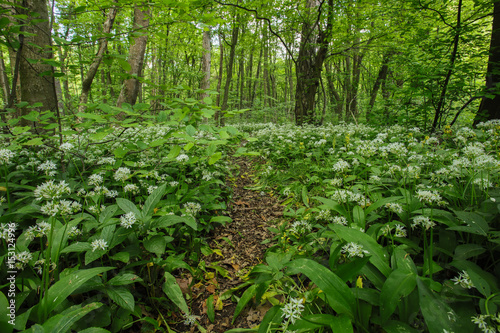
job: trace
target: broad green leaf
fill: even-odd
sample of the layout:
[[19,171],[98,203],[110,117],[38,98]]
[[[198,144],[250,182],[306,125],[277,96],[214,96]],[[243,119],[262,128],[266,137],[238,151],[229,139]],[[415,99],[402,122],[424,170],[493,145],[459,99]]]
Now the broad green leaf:
[[92,328],[88,328],[81,331],[78,332],[80,333],[109,333],[111,332],[107,330],[102,328],[96,327],[90,327]]
[[226,139],[230,138],[230,136],[225,130],[221,130],[220,129],[219,134],[222,139]]
[[70,331],[73,324],[88,313],[102,306],[102,303],[94,302],[81,307],[81,305],[75,306],[76,308],[68,313],[60,314],[50,318],[50,319],[43,324],[44,329],[48,332],[55,333],[64,333]]
[[416,279],[417,275],[413,272],[405,269],[396,269],[389,275],[382,288],[380,296],[380,313],[382,322],[387,321],[392,314],[393,314],[401,299],[409,295],[416,287]]
[[148,251],[157,255],[158,256],[160,256],[165,253],[167,242],[163,235],[155,235],[145,240],[144,239],[143,244],[144,248]]
[[495,290],[499,287],[497,286],[498,280],[494,276],[489,273],[485,271],[479,266],[471,261],[461,260],[455,260],[450,263],[451,266],[455,267],[461,271],[466,271],[468,274],[473,284],[478,291],[486,297],[491,296],[491,289]]
[[[324,326],[329,327],[334,331],[332,332],[341,333],[353,333],[353,328],[351,320],[348,316],[342,315],[335,316],[328,314],[314,314],[308,315],[303,317],[304,320],[312,323],[317,324]],[[299,329],[293,325],[292,325],[291,329]]]
[[186,151],[189,151],[194,145],[194,143],[192,142],[190,142],[186,144],[183,149]]
[[259,324],[258,333],[266,333],[271,332],[271,328],[276,327],[281,323],[282,319],[282,314],[281,307],[277,305],[278,306],[274,306],[269,310],[267,311],[261,323]]
[[370,261],[374,266],[378,268],[383,275],[387,277],[392,271],[388,264],[387,255],[386,250],[371,237],[365,233],[358,230],[341,225],[336,224],[331,227],[337,234],[340,238],[348,242],[352,242],[361,244],[364,250],[368,251],[371,256]]
[[454,310],[440,297],[437,294],[430,290],[426,283],[421,277],[417,277],[416,281],[418,287],[420,308],[421,310],[428,329],[430,333],[443,333],[445,330],[449,332],[461,332],[460,327],[456,327],[455,319],[457,316]]
[[191,125],[187,125],[185,129],[187,134],[192,137],[196,135],[196,128]]
[[483,217],[476,213],[472,212],[454,211],[457,217],[461,220],[465,222],[468,226],[460,226],[454,227],[447,229],[450,230],[463,231],[480,235],[486,236],[489,229],[488,223],[484,219]]
[[366,215],[367,215],[373,211],[388,203],[394,203],[404,197],[401,196],[394,196],[392,197],[384,198],[376,201],[366,208],[365,211]]
[[43,143],[43,139],[41,138],[36,138],[34,139],[29,140],[26,142],[22,144],[24,145],[42,145]]
[[88,251],[92,249],[90,243],[86,242],[75,242],[77,243],[73,243],[66,247],[61,251],[61,253],[80,252]]
[[175,278],[169,273],[165,271],[164,277],[165,275],[165,282],[162,288],[165,293],[172,302],[182,311],[186,314],[190,314],[189,309],[181,290]]
[[48,314],[54,309],[68,298],[73,292],[87,281],[97,275],[110,270],[114,267],[98,267],[84,270],[78,270],[62,278],[49,288],[48,292],[43,298],[38,305],[39,310]]
[[364,229],[365,229],[365,212],[364,212],[362,207],[358,206],[355,206],[353,209],[353,222],[358,226]]
[[224,225],[227,223],[233,222],[232,221],[232,219],[230,217],[226,216],[215,216],[211,218],[210,223],[220,223]]
[[179,223],[183,223],[195,230],[197,230],[197,224],[195,220],[191,217],[187,216],[167,215],[166,215],[159,218],[155,221],[152,223],[152,227],[161,228],[167,228]]
[[142,280],[140,277],[134,274],[130,273],[125,273],[123,274],[117,275],[107,282],[108,285],[117,286],[119,286],[131,284],[137,282],[141,282]]
[[384,330],[388,333],[418,333],[421,332],[413,328],[407,324],[399,321],[392,320],[385,323],[384,324]]
[[369,260],[371,256],[366,256],[362,258],[356,258],[352,260],[353,261],[347,263],[343,263],[335,272],[342,280],[346,282],[354,278],[366,264]]
[[302,201],[306,207],[309,207],[309,199],[308,195],[307,186],[304,185],[302,188],[301,194],[302,196]]
[[349,287],[335,274],[327,268],[316,262],[310,259],[297,259],[287,264],[292,273],[299,272],[305,275],[325,293],[328,303],[333,310],[340,314],[345,314],[354,319],[355,309],[355,299]]
[[161,199],[162,197],[165,193],[166,188],[166,184],[163,184],[157,188],[149,195],[144,204],[142,211],[142,215],[143,217],[147,217],[152,216],[154,209]]
[[461,260],[465,260],[469,258],[477,256],[485,252],[486,250],[484,247],[478,244],[471,243],[469,244],[464,244],[460,245],[455,248],[455,253],[453,259],[456,260],[460,261]]
[[124,287],[109,287],[111,288],[106,288],[106,292],[107,294],[115,303],[123,308],[132,312],[134,311],[135,303],[134,297],[128,289]]
[[113,155],[114,154],[116,158],[120,159],[124,157],[128,152],[128,149],[125,149],[121,147],[119,147],[113,151]]
[[211,294],[206,301],[207,311],[207,315],[210,321],[211,322],[213,323],[215,319],[214,299],[214,298],[213,294],[212,296]]
[[221,159],[222,155],[222,153],[221,152],[217,152],[215,153],[209,158],[208,163],[209,165],[213,165],[215,163],[219,160]]
[[232,318],[232,322],[233,324],[237,317],[251,299],[255,296],[258,285],[259,284],[253,284],[246,290],[245,291],[238,302],[234,311],[233,320]]
[[341,205],[334,201],[330,199],[328,199],[321,197],[313,197],[313,199],[315,199],[323,203],[324,208],[328,209],[333,210],[348,219],[349,219],[349,215],[346,211]]
[[181,147],[177,145],[173,147],[172,147],[168,155],[167,154],[167,158],[172,159],[176,158],[180,153],[181,151]]
[[134,203],[127,199],[123,198],[118,198],[117,197],[116,202],[121,209],[126,213],[133,212],[137,219],[138,219],[142,218],[142,214],[139,210],[135,205]]
[[100,122],[106,122],[106,119],[99,115],[95,114],[79,112],[79,113],[76,114],[77,117],[94,120]]

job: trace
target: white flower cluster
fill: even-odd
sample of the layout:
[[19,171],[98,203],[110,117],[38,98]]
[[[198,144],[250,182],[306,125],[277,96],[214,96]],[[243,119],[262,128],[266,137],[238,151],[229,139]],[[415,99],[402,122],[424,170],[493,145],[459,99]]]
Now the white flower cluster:
[[43,200],[41,199],[50,200],[60,199],[63,195],[72,193],[68,185],[64,180],[59,182],[57,185],[53,180],[50,180],[38,186],[34,191],[34,195],[37,200]]
[[189,156],[185,154],[181,154],[177,156],[176,160],[181,163],[186,162],[189,160]]
[[88,185],[95,186],[99,185],[103,183],[103,177],[99,174],[93,174],[89,176],[88,181]]
[[296,221],[293,223],[292,224],[289,230],[289,232],[301,235],[311,231],[312,229],[312,224],[305,220],[300,220],[302,221]]
[[17,269],[21,270],[33,259],[33,255],[28,251],[22,251],[24,252],[19,252],[14,255],[14,256],[16,263],[15,265]]
[[44,221],[43,221],[36,223],[36,225],[28,227],[25,232],[25,235],[27,239],[31,241],[35,238],[38,237],[42,237],[47,235],[51,228],[50,224]]
[[348,243],[342,247],[341,252],[345,254],[347,254],[348,258],[359,257],[364,257],[364,255],[369,253],[368,251],[364,250],[362,245],[352,242]]
[[332,167],[333,171],[340,173],[342,173],[348,171],[350,167],[350,164],[342,159],[339,159]]
[[43,163],[39,165],[38,165],[37,169],[38,171],[42,171],[47,175],[52,177],[56,175],[57,173],[58,172],[54,171],[57,167],[57,165],[53,162],[49,160],[48,160]]
[[462,288],[469,289],[475,287],[471,280],[469,274],[468,275],[467,271],[463,270],[463,271],[459,273],[459,275],[450,280],[457,284],[459,284]]
[[194,217],[201,211],[201,205],[198,203],[190,202],[188,202],[184,204],[184,208],[187,216],[188,215]]
[[294,324],[296,319],[299,319],[301,314],[304,309],[303,300],[302,298],[290,298],[288,302],[282,307],[282,313],[283,311],[282,317]]
[[338,202],[339,203],[356,202],[357,204],[363,208],[369,206],[371,203],[370,199],[369,199],[360,193],[350,191],[350,190],[343,189],[339,189],[332,193],[332,199]]
[[44,204],[41,208],[41,212],[46,215],[52,216],[56,216],[57,214],[66,215],[70,215],[78,212],[82,209],[82,205],[80,203],[73,201],[63,199],[59,201],[50,201]]
[[107,242],[102,239],[98,239],[91,242],[91,244],[92,250],[93,252],[97,250],[106,250],[106,249],[108,246]]
[[130,192],[133,194],[138,194],[139,192],[139,187],[137,185],[133,184],[126,184],[123,189],[125,193]]
[[435,203],[439,203],[442,201],[442,197],[440,195],[437,191],[419,190],[416,193],[419,200],[430,204]]
[[131,228],[134,223],[138,220],[133,212],[129,212],[124,215],[123,214],[120,218],[120,225],[126,229]]
[[413,222],[411,225],[412,228],[419,226],[428,230],[436,225],[435,224],[435,223],[428,218],[430,217],[428,217],[420,215],[413,218]]
[[498,332],[494,325],[488,325],[490,324],[486,321],[489,319],[494,322],[495,322],[497,327],[500,325],[500,313],[495,314],[497,315],[484,315],[472,316],[471,321],[479,327],[483,333],[496,333]]
[[121,167],[117,169],[114,175],[114,179],[118,181],[125,181],[130,177],[130,173],[131,173],[130,169],[125,167]]
[[8,149],[0,149],[0,164],[5,164],[5,165],[9,164],[11,159],[15,156],[15,153]]
[[385,206],[388,210],[394,213],[399,214],[403,213],[403,209],[401,205],[397,203],[387,203]]

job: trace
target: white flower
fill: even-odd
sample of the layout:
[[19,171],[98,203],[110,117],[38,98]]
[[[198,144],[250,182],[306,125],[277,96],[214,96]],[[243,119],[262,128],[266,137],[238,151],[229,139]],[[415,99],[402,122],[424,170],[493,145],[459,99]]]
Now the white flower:
[[37,201],[42,199],[51,200],[58,199],[65,194],[70,194],[71,190],[64,180],[59,183],[60,184],[55,184],[53,180],[50,180],[39,186],[34,190],[34,195]]
[[47,175],[57,168],[57,165],[53,162],[49,160],[39,165],[37,168],[38,171],[44,171],[46,175]]
[[117,169],[114,175],[114,179],[118,181],[123,181],[127,180],[130,176],[131,171],[130,170],[130,169],[125,167],[121,167]]
[[395,225],[396,229],[395,234],[394,236],[399,238],[403,238],[407,236],[407,232],[406,231],[405,226],[404,226],[400,224],[397,224]]
[[176,160],[179,162],[185,162],[189,160],[189,156],[185,154],[181,154],[177,156]]
[[74,146],[74,145],[68,142],[66,142],[60,145],[60,149],[66,152],[67,152],[75,147]]
[[184,314],[184,325],[189,326],[191,326],[195,324],[198,317],[199,316],[197,316],[190,314]]
[[112,165],[115,164],[116,160],[114,158],[110,157],[104,157],[97,161],[98,166],[99,165],[106,164]]
[[388,203],[385,205],[387,209],[394,213],[400,214],[403,213],[403,209],[401,205],[397,203]]
[[91,244],[92,250],[93,252],[99,249],[101,250],[105,250],[108,246],[107,242],[102,239],[96,239],[98,240],[94,240]]
[[460,284],[461,287],[464,288],[470,289],[474,287],[474,285],[471,280],[468,274],[464,269],[463,271],[459,273],[459,275],[450,280],[456,283],[454,284]]
[[331,167],[336,172],[344,172],[348,171],[350,167],[349,163],[345,161],[342,159],[341,159]]
[[296,319],[299,319],[304,307],[302,298],[290,298],[288,302],[283,306],[282,310],[283,314],[282,315],[285,319],[290,320],[291,323],[294,324]]
[[17,262],[15,264],[17,269],[24,269],[25,266],[31,261],[33,257],[31,253],[28,251],[24,251],[15,254],[14,257]]
[[364,255],[369,253],[368,251],[364,250],[362,245],[353,242],[349,242],[351,243],[348,243],[342,247],[341,252],[347,254],[348,257],[351,258],[356,256],[360,257],[364,257]]
[[336,216],[332,218],[332,222],[335,224],[338,224],[342,225],[347,226],[348,222],[346,218],[342,216]]
[[158,188],[158,186],[154,186],[153,185],[149,186],[147,190],[149,194],[151,194],[155,191],[154,190]]
[[138,220],[133,212],[130,212],[123,215],[120,218],[121,222],[120,225],[126,229],[131,228],[133,224]]
[[8,149],[0,149],[0,164],[9,164],[11,159],[15,156],[15,153]]
[[132,194],[137,194],[139,190],[139,187],[137,185],[133,184],[128,184],[124,186],[124,192],[132,192]]
[[416,227],[420,225],[421,226],[427,230],[435,226],[435,223],[425,216],[420,215],[413,218],[413,222],[411,225],[412,228]]
[[82,234],[82,231],[75,226],[73,226],[73,228],[72,226],[68,232],[67,231],[68,236],[72,238]]
[[103,180],[103,177],[101,175],[97,174],[93,174],[89,176],[88,183],[90,185],[98,185],[102,184]]
[[419,190],[417,191],[417,195],[418,199],[422,202],[423,201],[430,204],[435,202],[438,203],[442,201],[442,199],[438,192],[436,191]]
[[189,216],[195,217],[201,210],[201,205],[198,203],[188,202],[184,204],[185,212],[186,210],[186,215],[191,215]]

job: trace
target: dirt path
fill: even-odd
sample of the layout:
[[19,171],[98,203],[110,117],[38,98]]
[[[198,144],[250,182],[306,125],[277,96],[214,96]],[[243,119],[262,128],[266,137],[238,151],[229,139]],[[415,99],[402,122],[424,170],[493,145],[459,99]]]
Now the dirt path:
[[[283,208],[274,197],[270,197],[267,193],[245,189],[254,185],[252,178],[253,167],[251,159],[242,157],[233,160],[239,167],[239,172],[235,172],[235,179],[228,179],[228,183],[233,187],[233,198],[229,205],[228,210],[233,222],[213,230],[209,244],[211,249],[217,249],[217,253],[204,258],[207,267],[215,265],[227,270],[226,278],[218,271],[213,277],[210,273],[205,275],[205,280],[191,287],[190,294],[194,296],[190,303],[192,314],[199,316],[198,321],[208,332],[224,332],[232,328],[250,328],[260,323],[266,309],[245,309],[239,316],[233,326],[231,323],[236,305],[230,298],[217,303],[218,298],[226,291],[239,285],[243,282],[240,277],[244,275],[255,265],[262,262],[264,254],[268,245],[261,242],[274,236],[266,229],[273,221],[282,216]],[[214,296],[216,307],[214,323],[210,322],[206,313],[206,301],[210,295]],[[196,326],[190,327],[180,324],[170,327],[177,332],[198,332]],[[183,291],[188,291],[191,280],[185,278],[177,280]],[[217,306],[223,308],[217,311]],[[206,271],[214,271],[212,268]]]

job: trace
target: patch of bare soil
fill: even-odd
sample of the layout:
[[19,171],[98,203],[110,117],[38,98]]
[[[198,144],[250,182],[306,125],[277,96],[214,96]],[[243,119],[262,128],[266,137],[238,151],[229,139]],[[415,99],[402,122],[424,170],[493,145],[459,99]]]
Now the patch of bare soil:
[[[283,208],[276,199],[262,192],[245,189],[254,185],[252,178],[253,162],[248,158],[241,157],[233,160],[239,167],[239,172],[234,179],[228,179],[228,183],[233,187],[233,198],[228,208],[229,214],[233,222],[217,228],[212,232],[209,246],[217,252],[204,258],[207,267],[214,265],[224,268],[227,272],[224,277],[219,271],[212,275],[206,273],[204,281],[192,281],[192,277],[182,277],[177,280],[183,291],[193,297],[190,302],[191,313],[196,315],[199,323],[208,332],[224,332],[232,328],[252,328],[259,324],[269,307],[264,306],[253,309],[248,307],[240,313],[234,324],[231,323],[236,305],[230,298],[224,300],[218,299],[223,293],[243,283],[241,277],[250,271],[252,267],[262,262],[265,252],[268,247],[263,241],[272,239],[273,235],[267,228],[273,221],[282,216]],[[213,323],[208,320],[206,301],[212,294],[214,296],[215,318]],[[198,332],[197,326],[188,326],[180,323],[169,327],[177,332]]]

